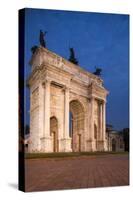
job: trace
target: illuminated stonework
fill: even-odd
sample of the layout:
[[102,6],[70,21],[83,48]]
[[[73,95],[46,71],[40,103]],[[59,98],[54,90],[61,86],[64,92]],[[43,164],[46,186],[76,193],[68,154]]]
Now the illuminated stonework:
[[[105,112],[106,106],[106,98],[108,91],[104,88],[102,79],[86,71],[80,67],[51,52],[45,48],[39,47],[33,55],[30,63],[32,67],[32,72],[29,78],[30,96],[30,137],[29,152],[68,152],[75,151],[73,152],[82,151],[107,151],[106,132],[105,128],[106,120]],[[71,114],[71,121],[70,118],[70,112]]]

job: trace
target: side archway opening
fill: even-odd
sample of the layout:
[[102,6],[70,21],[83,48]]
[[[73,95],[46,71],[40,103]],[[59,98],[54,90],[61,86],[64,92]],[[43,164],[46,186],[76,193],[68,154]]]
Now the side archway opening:
[[58,123],[57,118],[53,116],[53,117],[50,118],[50,134],[52,137],[52,142],[53,152],[58,152],[59,151],[58,142]]

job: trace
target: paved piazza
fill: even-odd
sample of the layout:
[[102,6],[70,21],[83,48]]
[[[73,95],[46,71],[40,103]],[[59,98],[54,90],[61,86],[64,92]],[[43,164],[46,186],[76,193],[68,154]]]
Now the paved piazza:
[[62,189],[90,188],[97,187],[120,186],[129,185],[129,155],[101,155],[99,156],[86,156],[66,158],[52,158],[36,159],[26,160],[26,191],[30,192],[31,191],[57,190]]

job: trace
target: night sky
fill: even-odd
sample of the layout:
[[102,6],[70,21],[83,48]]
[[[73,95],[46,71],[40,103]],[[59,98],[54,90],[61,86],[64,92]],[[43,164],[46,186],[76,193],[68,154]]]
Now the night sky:
[[[104,81],[104,86],[110,93],[107,98],[107,123],[113,125],[114,129],[119,130],[129,126],[129,15],[115,14],[90,13],[88,12],[73,12],[37,9],[26,9],[25,22],[25,56],[26,80],[30,73],[31,69],[28,63],[31,57],[31,47],[35,45],[39,45],[39,33],[40,29],[48,32],[46,36],[46,44],[48,49],[67,59],[69,58],[69,47],[73,47],[75,50],[75,54],[80,66],[86,70],[90,72],[95,72],[95,66],[102,68],[102,78]],[[29,123],[29,93],[27,88],[26,93],[26,97],[27,101],[26,106],[26,123]]]

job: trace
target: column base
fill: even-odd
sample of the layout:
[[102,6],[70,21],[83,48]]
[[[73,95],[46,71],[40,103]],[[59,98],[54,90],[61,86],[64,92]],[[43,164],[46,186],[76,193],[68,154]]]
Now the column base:
[[60,143],[59,147],[60,145],[59,150],[61,152],[72,152],[71,144],[71,140],[73,139],[70,138],[62,138],[64,139],[60,139]]
[[95,142],[97,143],[96,147],[97,145],[97,151],[107,151],[107,145],[105,140],[100,140]]
[[41,147],[40,152],[53,152],[52,141],[52,137],[42,137],[41,139],[40,137],[41,143]]
[[41,148],[40,143],[40,141],[36,139],[38,138],[31,138],[30,136],[28,147],[28,153],[36,153],[40,152],[40,146]]
[[36,147],[31,144],[29,144],[28,149],[28,151],[26,152],[31,153],[39,153],[40,152],[40,148],[38,147]]
[[104,143],[104,151],[108,151],[108,142],[106,138],[103,143]]
[[89,139],[88,141],[87,139],[86,150],[88,152],[92,152],[96,151],[96,145],[95,140]]

